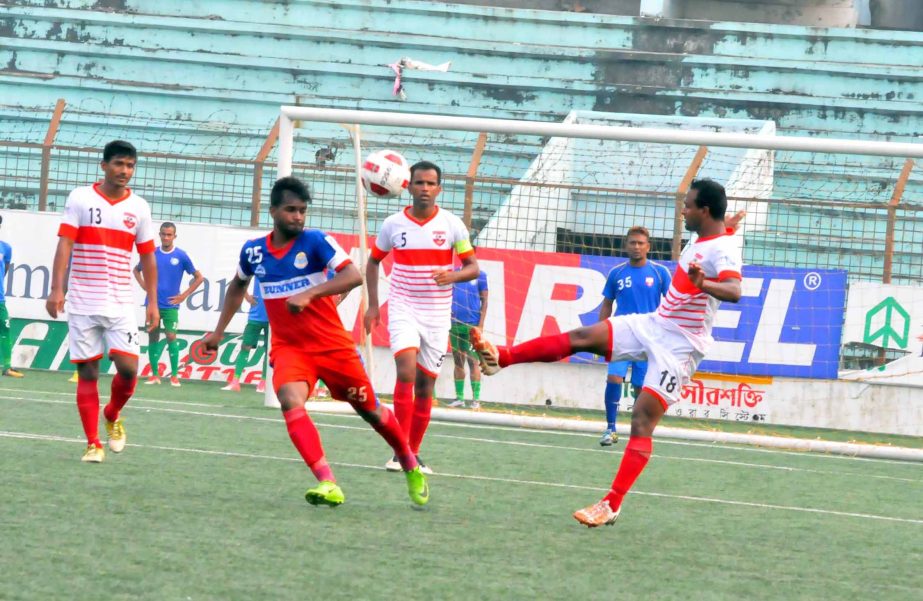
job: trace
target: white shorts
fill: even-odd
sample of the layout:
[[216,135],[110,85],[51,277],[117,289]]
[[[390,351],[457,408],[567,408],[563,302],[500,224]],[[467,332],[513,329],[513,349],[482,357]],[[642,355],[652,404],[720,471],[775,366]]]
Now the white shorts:
[[388,325],[391,351],[395,355],[408,350],[415,350],[417,354],[417,367],[433,378],[437,378],[448,350],[449,340],[449,323],[444,327],[437,327],[421,324],[412,314],[402,311],[389,314],[389,321]]
[[648,361],[648,369],[641,389],[648,392],[658,398],[665,409],[679,400],[683,387],[690,379],[704,355],[696,349],[683,333],[663,324],[662,320],[655,313],[626,315],[613,317],[608,320],[611,331],[611,355],[607,360]]
[[101,359],[107,346],[110,354],[120,354],[138,357],[140,348],[140,335],[134,313],[127,312],[121,317],[111,317],[68,314],[68,338],[71,363],[81,363]]

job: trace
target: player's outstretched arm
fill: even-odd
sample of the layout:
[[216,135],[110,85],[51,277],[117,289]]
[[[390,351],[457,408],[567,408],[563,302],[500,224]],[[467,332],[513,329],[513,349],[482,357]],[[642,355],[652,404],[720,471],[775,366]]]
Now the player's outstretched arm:
[[731,230],[732,232],[736,233],[740,227],[741,222],[742,222],[746,215],[746,210],[741,210],[736,213],[732,217],[725,219],[725,226]]
[[206,280],[200,271],[196,270],[193,274],[193,279],[187,289],[181,293],[167,300],[172,304],[181,304]]
[[140,261],[147,298],[147,305],[145,310],[146,318],[146,331],[151,332],[160,324],[159,311],[157,297],[157,266],[154,253],[151,252],[140,255]]
[[364,317],[363,323],[367,332],[371,331],[372,327],[379,325],[380,321],[378,288],[380,261],[370,255],[367,262],[366,269],[366,283],[369,305]]
[[486,318],[488,308],[489,298],[489,291],[486,289],[479,292],[481,303],[481,311],[480,309],[478,328],[483,330]]
[[734,302],[735,303],[740,300],[742,293],[740,279],[732,278],[721,281],[715,281],[706,279],[704,272],[699,264],[695,262],[690,262],[687,274],[692,284],[707,294],[722,301]]
[[132,271],[133,275],[141,288],[145,291],[147,289],[142,275],[140,262]]
[[65,287],[65,278],[74,243],[72,239],[63,236],[59,237],[53,262],[51,289],[46,304],[46,310],[52,318],[57,318],[58,314],[64,311]]
[[606,297],[604,297],[599,309],[598,320],[600,322],[608,320],[612,316],[612,312],[613,300]]
[[215,330],[204,338],[204,343],[207,350],[212,351],[217,350],[226,328],[234,316],[240,308],[247,292],[249,280],[242,280],[239,276],[235,275],[232,279],[227,288],[223,306]]
[[349,263],[340,269],[332,279],[290,297],[286,301],[287,307],[291,313],[298,313],[310,304],[314,299],[342,294],[362,284],[362,277],[358,270],[353,264]]

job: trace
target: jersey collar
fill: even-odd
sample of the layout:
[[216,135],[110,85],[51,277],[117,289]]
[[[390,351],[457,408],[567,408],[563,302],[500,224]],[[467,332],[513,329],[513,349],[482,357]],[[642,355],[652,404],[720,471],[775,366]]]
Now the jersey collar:
[[440,209],[438,205],[437,205],[434,212],[427,220],[421,221],[415,218],[411,215],[410,211],[412,207],[410,206],[405,207],[404,212],[405,216],[410,220],[420,226],[422,226],[431,221],[438,215]]
[[272,233],[270,232],[266,238],[266,245],[267,249],[276,259],[280,259],[286,255],[292,247],[295,242],[301,236],[299,235],[294,238],[283,247],[275,247],[272,242]]
[[92,185],[92,187],[97,194],[113,206],[127,199],[132,193],[130,189],[126,187],[125,194],[121,197],[117,199],[111,199],[101,192],[100,187],[100,182],[97,182]]
[[725,236],[730,235],[726,232],[725,232],[723,233],[722,233],[710,236],[697,238],[695,242],[697,245],[697,243],[711,240],[719,238],[723,236]]

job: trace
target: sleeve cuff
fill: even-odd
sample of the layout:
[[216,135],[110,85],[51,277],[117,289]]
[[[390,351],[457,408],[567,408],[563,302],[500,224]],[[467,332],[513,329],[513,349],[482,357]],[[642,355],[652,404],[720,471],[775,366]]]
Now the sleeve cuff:
[[352,260],[348,258],[347,258],[337,266],[334,269],[335,272],[339,273],[342,269],[351,264],[352,264]]
[[251,279],[251,275],[244,273],[239,264],[237,267],[237,277],[241,280],[245,281],[249,281]]
[[742,275],[738,272],[728,270],[730,271],[723,271],[718,274],[717,281],[721,282],[730,279],[737,279],[742,280]]
[[381,261],[383,259],[388,255],[388,251],[384,251],[378,248],[377,245],[373,245],[371,252],[371,257],[377,261]]
[[470,250],[458,254],[459,259],[463,259],[474,255],[475,253],[474,249],[470,249]]
[[139,255],[152,254],[155,250],[155,249],[153,240],[149,240],[144,242],[136,244]]
[[72,240],[76,240],[78,233],[78,228],[72,225],[65,223],[61,223],[59,228],[58,235],[60,237],[64,237]]

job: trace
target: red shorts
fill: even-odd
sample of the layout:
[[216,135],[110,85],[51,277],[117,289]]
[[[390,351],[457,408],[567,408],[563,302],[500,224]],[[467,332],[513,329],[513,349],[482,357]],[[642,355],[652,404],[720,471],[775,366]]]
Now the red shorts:
[[271,359],[273,367],[273,387],[277,393],[282,385],[294,382],[307,382],[309,387],[309,397],[318,379],[323,380],[334,399],[346,401],[370,411],[375,410],[378,405],[378,401],[360,355],[354,348],[334,350],[321,353],[308,353],[296,348],[281,346],[276,346],[271,349]]

